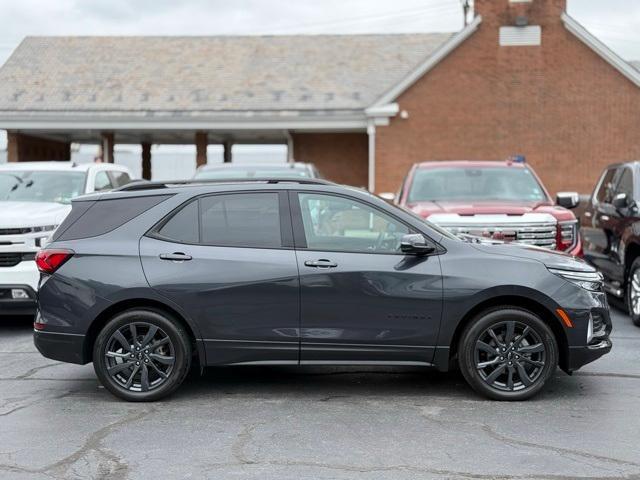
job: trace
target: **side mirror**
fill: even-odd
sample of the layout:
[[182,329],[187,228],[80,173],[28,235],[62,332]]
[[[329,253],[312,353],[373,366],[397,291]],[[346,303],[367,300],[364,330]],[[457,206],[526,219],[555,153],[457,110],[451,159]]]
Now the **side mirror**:
[[435,251],[435,247],[429,244],[423,235],[419,234],[407,234],[402,237],[401,242],[401,252],[408,254],[423,255],[431,253]]
[[570,209],[576,208],[580,202],[580,195],[576,192],[558,192],[556,196],[556,204],[565,208]]
[[612,201],[612,204],[616,210],[621,210],[627,208],[631,205],[631,200],[627,195],[625,192],[615,195]]
[[383,200],[390,202],[394,202],[395,198],[395,194],[390,192],[384,192],[379,195]]

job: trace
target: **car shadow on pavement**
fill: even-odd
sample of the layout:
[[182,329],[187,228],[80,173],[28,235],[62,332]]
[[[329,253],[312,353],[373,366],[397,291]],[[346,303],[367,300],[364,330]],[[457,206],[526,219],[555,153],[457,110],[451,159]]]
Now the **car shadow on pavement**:
[[0,336],[5,331],[21,332],[25,331],[29,331],[33,329],[33,323],[34,319],[33,316],[12,316],[8,317],[0,316]]
[[[392,367],[321,367],[243,366],[239,367],[208,367],[201,377],[195,371],[172,397],[183,400],[197,398],[218,398],[222,396],[257,397],[270,400],[295,398],[316,401],[328,401],[342,399],[372,398],[390,399],[399,397],[408,398],[442,398],[475,401],[489,401],[474,393],[458,370],[445,373],[426,368]],[[585,395],[583,382],[575,377],[569,377],[560,371],[549,381],[545,388],[534,400],[559,396],[570,397]]]

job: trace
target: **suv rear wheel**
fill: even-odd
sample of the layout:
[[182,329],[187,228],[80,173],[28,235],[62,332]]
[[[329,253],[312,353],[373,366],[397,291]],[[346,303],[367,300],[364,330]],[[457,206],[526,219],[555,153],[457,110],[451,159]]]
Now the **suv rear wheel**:
[[640,256],[632,262],[626,281],[626,304],[629,315],[636,326],[640,326]]
[[164,313],[142,309],[132,309],[118,314],[107,323],[98,336],[93,349],[93,360],[95,372],[103,385],[113,394],[128,401],[153,401],[169,395],[179,387],[189,372],[191,356],[191,348],[188,335],[179,323]]
[[502,307],[482,313],[473,319],[465,329],[461,337],[458,349],[459,365],[465,378],[475,391],[489,398],[499,400],[524,400],[536,394],[555,371],[558,363],[558,346],[552,331],[539,317],[528,311],[512,307]]

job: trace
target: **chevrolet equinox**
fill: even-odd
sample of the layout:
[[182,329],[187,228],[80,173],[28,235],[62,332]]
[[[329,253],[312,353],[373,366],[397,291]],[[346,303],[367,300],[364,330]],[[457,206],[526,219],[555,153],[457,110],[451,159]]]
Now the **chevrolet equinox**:
[[266,180],[131,184],[113,192],[84,196],[72,201],[72,211],[56,231],[52,242],[37,254],[36,262],[41,272],[34,332],[36,346],[45,357],[78,364],[93,362],[98,379],[114,395],[130,401],[153,401],[176,391],[193,365],[381,365],[432,366],[443,372],[458,366],[473,389],[494,400],[524,400],[540,391],[559,365],[568,374],[610,351],[611,320],[600,274],[585,262],[562,253],[521,245],[488,245],[468,237],[466,242],[446,231],[361,190],[314,179]]

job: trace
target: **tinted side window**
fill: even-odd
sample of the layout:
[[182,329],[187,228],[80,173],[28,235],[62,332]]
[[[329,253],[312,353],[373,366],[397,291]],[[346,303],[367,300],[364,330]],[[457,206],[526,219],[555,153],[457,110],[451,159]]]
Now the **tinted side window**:
[[96,192],[100,191],[109,190],[113,188],[111,181],[106,171],[100,171],[96,173],[94,184],[94,189]]
[[194,200],[182,208],[176,213],[158,230],[157,235],[163,238],[180,243],[199,243],[198,220],[198,200]]
[[633,177],[632,172],[630,168],[623,168],[621,175],[616,188],[615,194],[623,193],[627,194],[628,198],[633,198]]
[[305,233],[307,248],[317,250],[328,250],[365,253],[399,253],[401,237],[408,233],[410,228],[386,214],[357,200],[331,195],[311,193],[300,193],[299,197]]
[[596,201],[599,203],[609,203],[611,200],[613,189],[613,180],[615,173],[616,169],[612,168],[605,171],[601,178],[598,189],[595,195]]
[[245,193],[216,195],[200,198],[200,242],[209,245],[275,248],[282,246],[279,204],[279,193],[264,192],[266,193]]
[[[168,195],[154,195],[156,196],[130,197],[92,202],[90,207],[68,228],[60,234],[58,240],[71,240],[98,236],[109,232],[121,226],[169,197]],[[85,208],[82,204],[91,202],[74,202],[72,212],[77,208]]]
[[115,187],[120,187],[125,185],[131,182],[131,179],[128,173],[119,171],[112,171],[111,173]]

